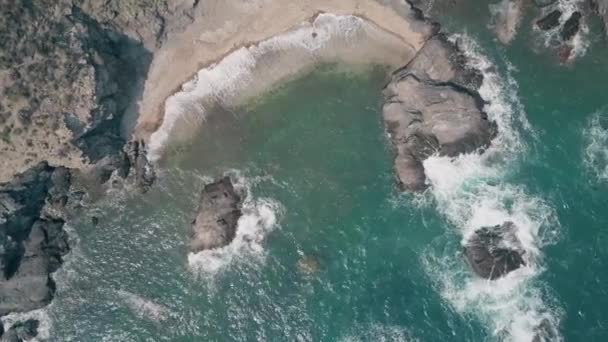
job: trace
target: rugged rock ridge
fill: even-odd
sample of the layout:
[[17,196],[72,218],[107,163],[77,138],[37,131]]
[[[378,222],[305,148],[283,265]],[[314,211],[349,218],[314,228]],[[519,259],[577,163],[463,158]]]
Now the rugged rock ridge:
[[0,316],[13,312],[24,312],[43,307],[51,301],[55,290],[55,286],[50,274],[58,269],[62,262],[62,258],[69,250],[67,235],[63,229],[64,221],[62,217],[62,210],[67,203],[70,184],[70,172],[62,167],[54,168],[45,163],[41,163],[18,177],[11,183],[0,184],[0,243],[2,248],[0,252],[0,266],[2,273],[0,280]]
[[496,125],[488,120],[487,116],[483,111],[483,101],[477,92],[482,80],[482,75],[477,71],[467,67],[465,58],[456,45],[448,41],[444,35],[438,34],[427,41],[417,55],[408,65],[394,73],[390,82],[384,90],[383,118],[392,143],[395,149],[395,168],[401,189],[412,191],[423,191],[427,186],[422,162],[432,154],[451,156],[473,152],[488,146],[496,133]]
[[241,197],[237,194],[229,177],[225,177],[218,181],[206,185],[202,191],[198,212],[196,217],[192,223],[192,231],[190,247],[191,252],[195,253],[204,250],[219,248],[227,245],[233,240],[236,235],[238,221],[242,214],[240,207],[242,203]]
[[520,242],[515,235],[516,227],[512,222],[506,222],[501,225],[490,227],[483,227],[476,231],[466,244],[465,249],[465,254],[474,272],[484,278],[492,280],[499,278],[516,269],[525,265],[523,258],[524,252]]

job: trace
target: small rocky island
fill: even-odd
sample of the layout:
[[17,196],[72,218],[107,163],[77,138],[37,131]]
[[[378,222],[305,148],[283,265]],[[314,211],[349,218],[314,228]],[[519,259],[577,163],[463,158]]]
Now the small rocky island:
[[515,225],[511,222],[506,222],[501,225],[479,228],[467,242],[465,248],[465,254],[474,272],[481,277],[492,280],[497,279],[525,265],[523,257],[524,251],[521,245],[515,234]]
[[192,224],[190,251],[195,253],[200,251],[224,247],[234,240],[239,218],[243,215],[240,208],[242,203],[241,197],[237,194],[229,177],[224,177],[218,181],[206,185],[202,191],[197,215]]

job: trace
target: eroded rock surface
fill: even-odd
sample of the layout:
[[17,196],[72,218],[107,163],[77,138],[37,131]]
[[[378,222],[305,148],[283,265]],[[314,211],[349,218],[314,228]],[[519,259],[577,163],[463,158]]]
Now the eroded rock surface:
[[200,251],[205,250],[223,247],[229,244],[235,237],[239,218],[242,216],[241,207],[242,202],[241,197],[237,194],[229,177],[224,177],[219,181],[206,185],[201,193],[201,197],[197,215],[195,219],[192,223],[192,233],[190,246],[190,250],[195,253]]
[[437,35],[427,42],[411,63],[394,73],[391,81],[384,90],[383,118],[396,153],[395,160],[395,169],[402,189],[410,191],[423,191],[427,186],[422,162],[432,154],[452,156],[476,151],[489,145],[496,132],[496,125],[488,120],[482,109],[483,101],[476,90],[481,85],[482,77],[479,72],[466,66],[465,58],[455,45],[447,40],[443,35]]
[[11,183],[0,184],[0,271],[0,316],[13,312],[24,312],[43,307],[51,301],[55,290],[55,286],[50,274],[58,269],[62,262],[62,258],[69,250],[67,235],[63,229],[64,221],[59,214],[67,202],[70,183],[70,173],[64,168],[54,168],[45,163],[41,163],[18,177]]
[[515,235],[515,225],[511,222],[506,222],[501,225],[480,228],[467,242],[465,248],[465,255],[475,273],[484,278],[493,280],[499,278],[520,267],[525,265],[523,258],[524,252],[520,242]]
[[0,334],[2,342],[19,342],[32,340],[38,333],[39,321],[32,319],[30,319],[23,322],[16,323],[9,328],[4,334]]

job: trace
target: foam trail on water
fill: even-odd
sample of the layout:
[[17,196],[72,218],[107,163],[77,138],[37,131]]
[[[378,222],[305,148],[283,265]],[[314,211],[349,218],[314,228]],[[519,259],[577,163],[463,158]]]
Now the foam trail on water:
[[257,262],[262,261],[266,255],[263,245],[266,235],[278,227],[278,219],[282,211],[282,207],[277,201],[267,198],[253,198],[251,191],[251,182],[246,178],[237,174],[235,185],[236,190],[245,194],[242,209],[243,214],[239,220],[235,238],[230,244],[222,248],[188,254],[188,262],[190,269],[198,275],[205,276],[213,276],[235,261],[242,262],[252,261]]
[[[490,119],[498,124],[499,134],[484,154],[467,154],[455,158],[432,156],[424,162],[425,171],[431,185],[430,190],[444,216],[456,230],[462,241],[447,252],[439,255],[432,252],[425,255],[424,264],[444,296],[460,313],[473,315],[485,322],[495,339],[506,341],[533,341],[534,337],[560,339],[557,330],[560,312],[547,303],[543,289],[535,283],[535,277],[543,270],[541,247],[556,240],[558,223],[553,209],[543,200],[526,192],[524,187],[503,181],[526,149],[521,133],[532,134],[521,104],[517,101],[517,87],[511,75],[505,83],[496,72],[493,64],[479,52],[479,48],[473,40],[465,35],[452,36],[468,55],[472,65],[483,72],[484,80],[479,92],[488,103],[484,108]],[[511,220],[517,228],[516,234],[523,246],[526,265],[500,279],[489,281],[475,276],[466,264],[462,263],[461,247],[474,232],[481,227],[498,225]],[[507,66],[509,74],[514,68]]]
[[608,108],[600,109],[592,115],[586,127],[583,132],[586,147],[584,153],[584,164],[592,174],[593,173],[596,179],[601,182],[608,181]]
[[397,67],[403,65],[414,55],[415,51],[399,37],[381,29],[370,22],[359,17],[350,15],[341,16],[330,14],[320,14],[311,22],[305,22],[289,31],[247,47],[242,47],[230,53],[219,62],[199,71],[192,80],[183,85],[181,91],[168,98],[165,104],[163,122],[159,129],[151,135],[149,145],[150,159],[155,160],[159,159],[163,148],[172,141],[182,141],[191,137],[202,123],[208,113],[219,106],[229,108],[268,91],[278,82],[305,71],[320,63],[337,61],[355,64],[387,64]]

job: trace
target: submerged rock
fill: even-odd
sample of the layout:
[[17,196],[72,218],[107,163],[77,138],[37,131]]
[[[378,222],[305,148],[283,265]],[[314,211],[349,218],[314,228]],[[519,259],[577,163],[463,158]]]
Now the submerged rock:
[[465,254],[475,273],[484,278],[493,280],[499,278],[520,267],[526,264],[523,259],[524,252],[520,243],[515,234],[515,225],[511,222],[506,222],[501,225],[490,227],[483,227],[476,231],[466,244],[465,249]]
[[555,9],[537,21],[536,24],[537,25],[539,29],[547,31],[559,26],[560,22],[559,19],[561,18],[562,14],[561,10]]
[[197,215],[195,219],[192,223],[192,231],[190,249],[194,253],[205,250],[223,247],[229,244],[235,238],[238,221],[242,214],[240,207],[242,203],[241,197],[237,194],[229,177],[225,177],[218,181],[205,186],[201,194],[201,199]]
[[297,264],[300,271],[304,273],[310,274],[315,273],[318,271],[319,267],[319,261],[316,257],[308,255],[303,257],[299,259]]
[[57,212],[67,203],[69,184],[69,172],[63,168],[53,168],[44,162],[17,177],[12,183],[0,184],[0,269],[2,273],[0,277],[0,316],[13,312],[24,312],[43,307],[49,303],[56,289],[50,274],[58,269],[62,262],[62,258],[69,250],[67,235],[63,229],[64,222]]
[[496,125],[488,120],[482,109],[483,101],[476,90],[481,85],[482,77],[479,72],[467,67],[465,58],[455,45],[447,40],[443,35],[438,35],[428,41],[414,59],[405,67],[395,72],[384,91],[383,119],[396,152],[395,167],[402,190],[419,191],[426,189],[426,179],[422,162],[432,154],[451,156],[472,152],[489,145],[496,132]]
[[494,24],[495,32],[499,41],[504,44],[509,44],[514,38],[517,33],[518,27],[521,20],[523,9],[523,0],[503,0],[500,4],[494,5],[492,8],[495,13]]
[[580,23],[582,16],[581,12],[576,11],[567,19],[562,28],[560,32],[560,36],[562,40],[567,41],[573,38],[578,32],[580,28]]

